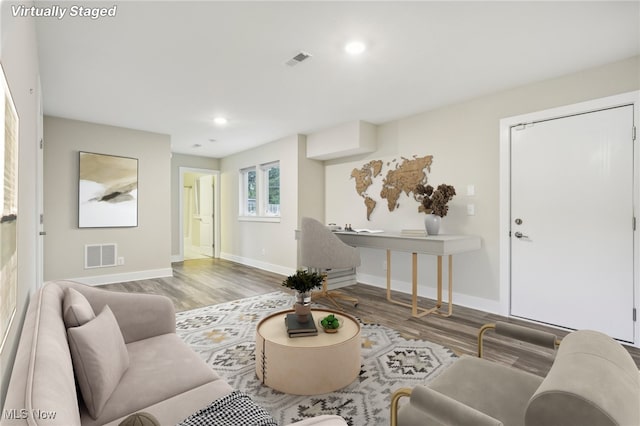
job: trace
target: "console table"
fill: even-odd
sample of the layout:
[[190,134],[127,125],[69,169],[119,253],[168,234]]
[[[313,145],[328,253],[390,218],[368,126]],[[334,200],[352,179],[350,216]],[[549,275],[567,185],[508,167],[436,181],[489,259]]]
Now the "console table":
[[[396,233],[383,233],[349,232],[341,231],[334,233],[344,242],[352,246],[380,249],[386,249],[387,259],[387,274],[386,278],[387,300],[393,303],[411,308],[412,317],[421,317],[433,313],[447,317],[453,313],[452,296],[452,276],[453,262],[452,255],[460,253],[481,249],[481,240],[478,236],[456,235],[418,236],[407,236]],[[393,299],[391,295],[391,251],[412,252],[412,303],[409,304]],[[417,276],[417,253],[437,256],[437,299],[436,306],[429,309],[418,307],[417,299],[418,295]],[[448,309],[446,313],[441,311],[442,303],[442,256],[448,256]]]

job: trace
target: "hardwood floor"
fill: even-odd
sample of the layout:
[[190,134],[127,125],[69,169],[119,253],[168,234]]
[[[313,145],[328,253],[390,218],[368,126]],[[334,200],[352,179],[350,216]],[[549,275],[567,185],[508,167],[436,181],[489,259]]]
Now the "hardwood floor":
[[[280,290],[289,291],[281,286],[284,276],[220,259],[198,259],[173,264],[173,277],[120,283],[101,286],[107,289],[119,291],[161,294],[169,297],[173,301],[177,312]],[[409,309],[390,303],[386,299],[386,290],[362,284],[341,289],[346,294],[357,297],[359,301],[357,308],[343,303],[344,311],[358,317],[366,323],[377,323],[395,329],[406,337],[433,341],[451,349],[457,354],[477,354],[477,330],[484,324],[501,320],[555,333],[560,338],[566,335],[566,331],[525,322],[455,305],[453,315],[448,318],[432,315],[421,318],[412,318]],[[489,331],[485,338],[485,358],[516,367],[541,376],[546,375],[553,361],[554,351],[502,337],[493,337]],[[639,367],[640,363],[640,349],[625,346]],[[394,299],[410,302],[410,295],[394,292]],[[420,306],[433,306],[433,301],[421,298],[419,302]]]

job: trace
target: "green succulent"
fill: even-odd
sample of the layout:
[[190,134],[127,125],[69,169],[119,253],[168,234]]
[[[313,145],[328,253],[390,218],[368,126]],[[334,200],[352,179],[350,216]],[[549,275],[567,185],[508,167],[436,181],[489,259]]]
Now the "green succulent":
[[340,327],[340,324],[338,318],[333,314],[331,314],[321,320],[321,324],[323,328],[328,329],[336,329]]

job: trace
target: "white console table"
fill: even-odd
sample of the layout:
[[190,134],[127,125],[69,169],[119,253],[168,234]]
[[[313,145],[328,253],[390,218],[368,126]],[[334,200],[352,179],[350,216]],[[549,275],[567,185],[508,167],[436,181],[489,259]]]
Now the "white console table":
[[[453,313],[452,297],[452,276],[453,262],[452,255],[460,253],[481,249],[481,239],[476,236],[457,235],[417,236],[407,236],[396,233],[382,233],[348,232],[343,231],[334,233],[344,242],[352,246],[387,250],[387,300],[393,303],[412,308],[412,317],[421,317],[433,313],[447,317]],[[412,252],[412,303],[410,304],[395,300],[391,296],[391,251]],[[437,256],[437,299],[436,306],[430,309],[418,307],[417,299],[418,295],[417,276],[417,253]],[[441,312],[442,302],[442,256],[448,256],[448,312]]]

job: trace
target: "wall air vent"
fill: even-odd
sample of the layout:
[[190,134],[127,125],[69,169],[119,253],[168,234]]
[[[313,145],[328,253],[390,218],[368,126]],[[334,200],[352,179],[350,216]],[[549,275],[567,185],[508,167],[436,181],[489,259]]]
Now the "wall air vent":
[[306,60],[311,57],[311,54],[301,51],[292,58],[287,61],[286,62],[287,65],[292,67]]
[[116,266],[117,258],[117,244],[92,244],[90,245],[85,245],[85,269],[95,268]]

